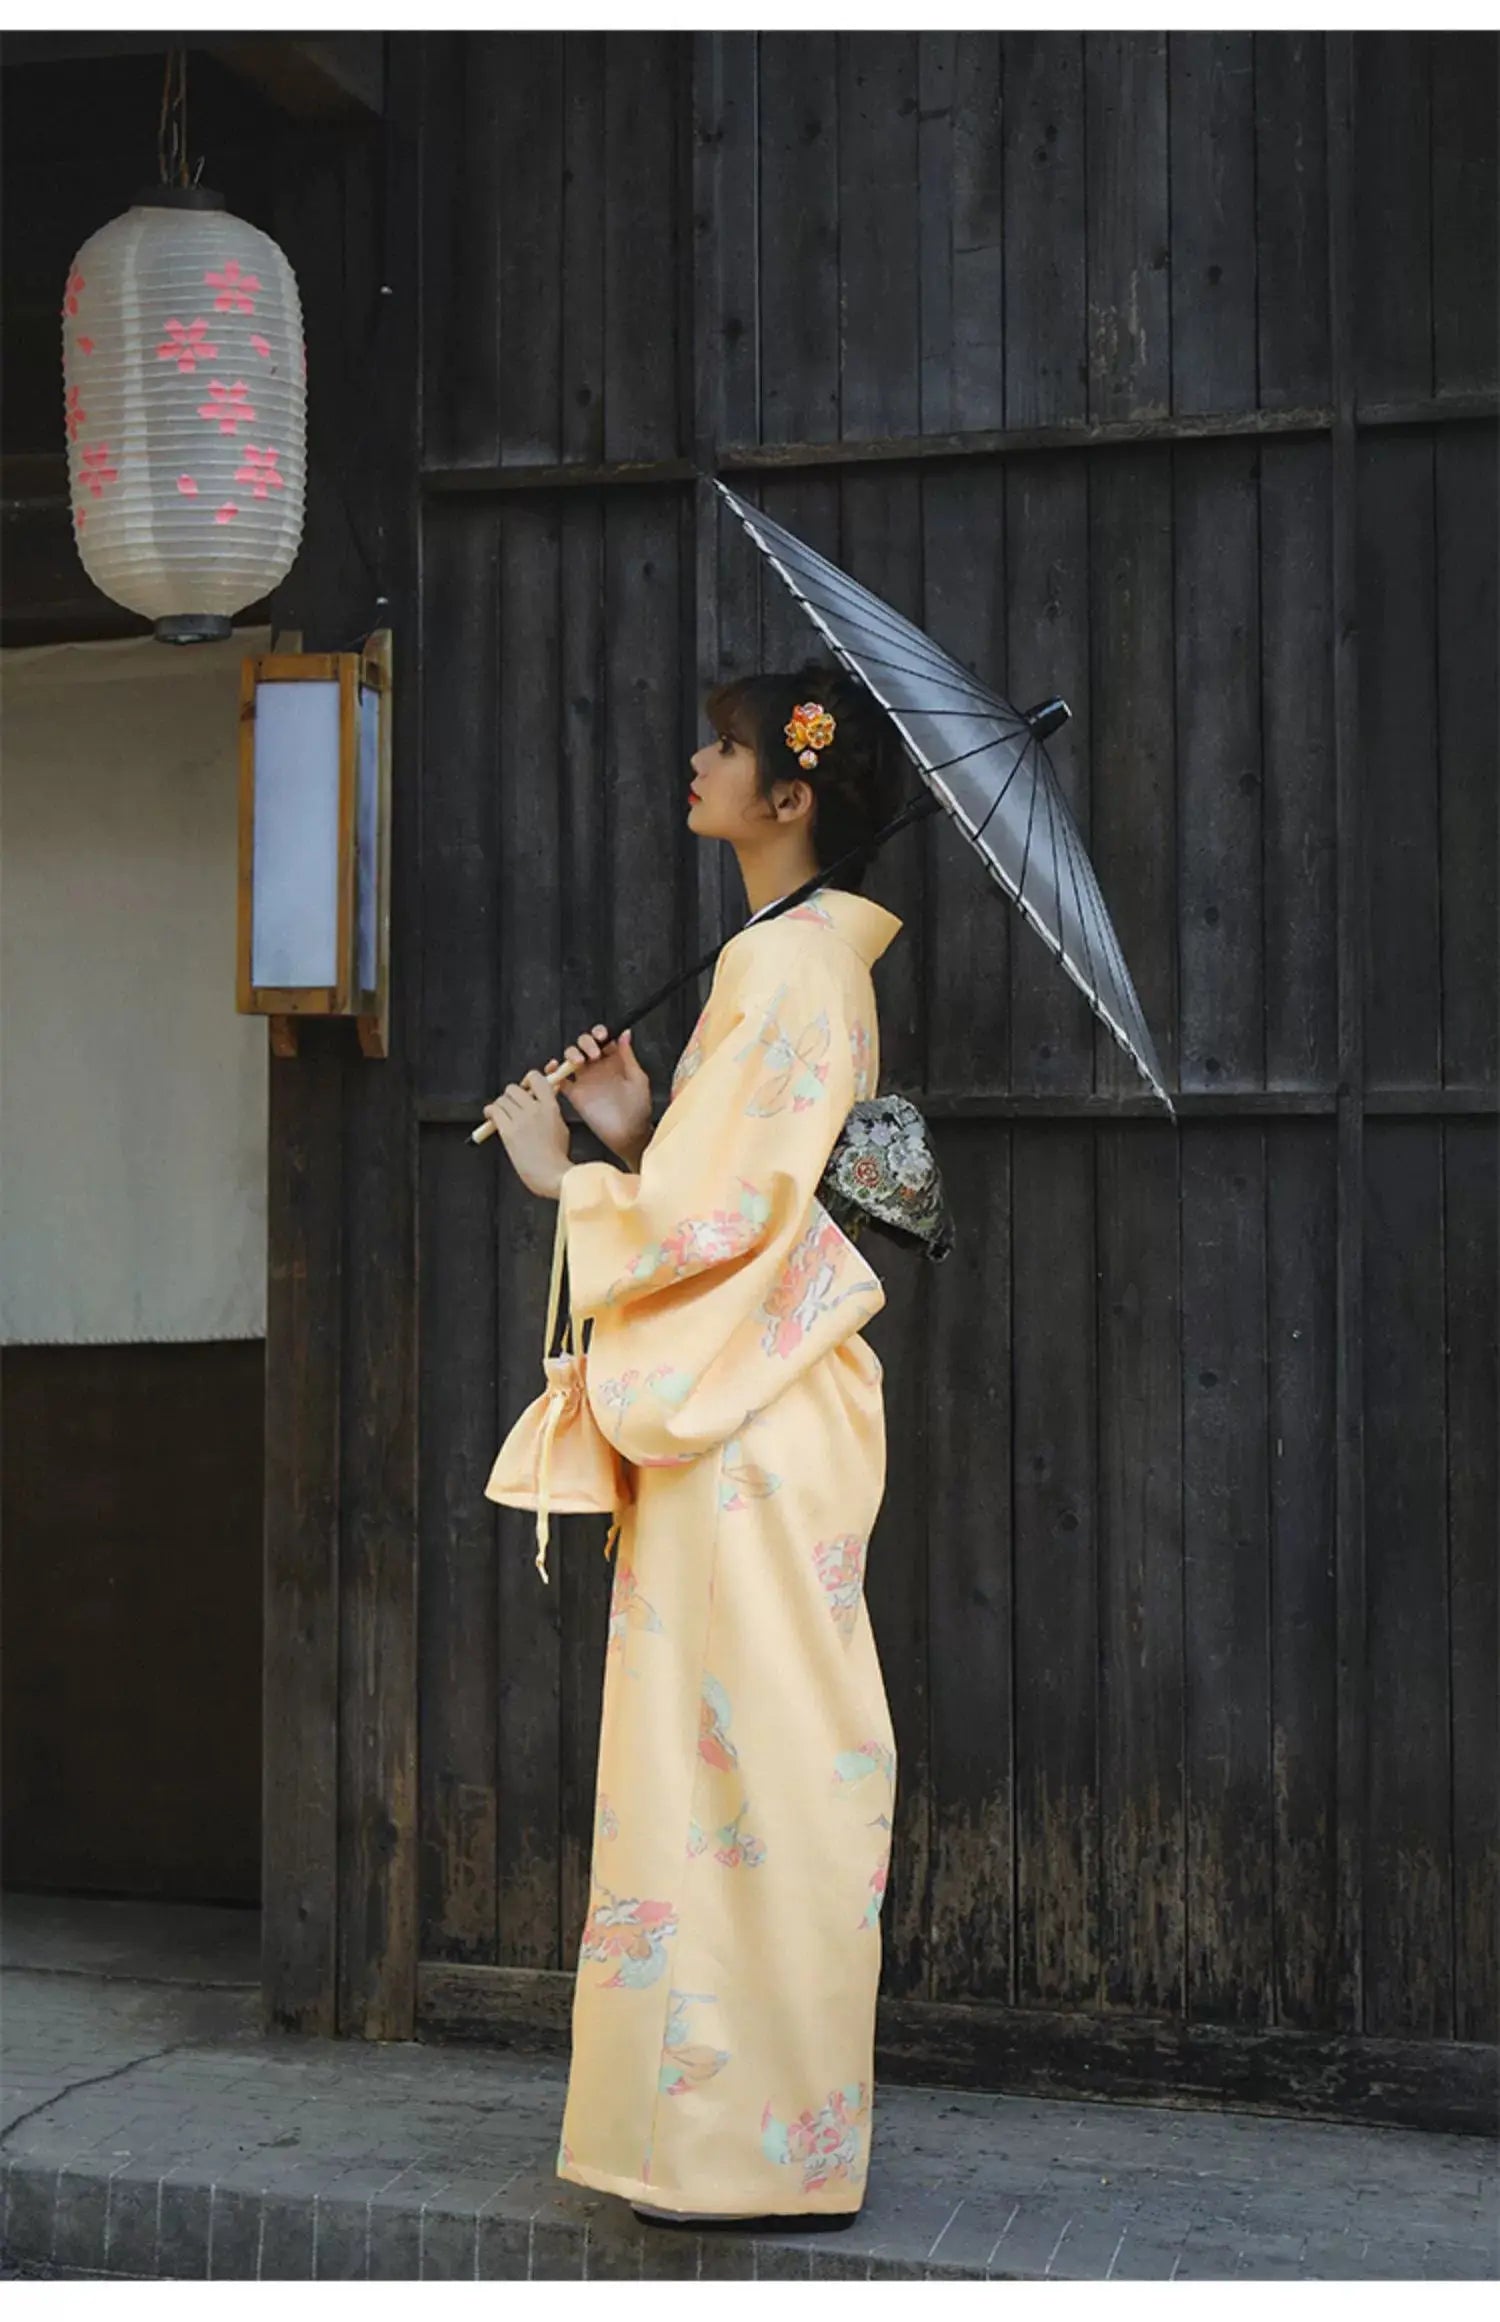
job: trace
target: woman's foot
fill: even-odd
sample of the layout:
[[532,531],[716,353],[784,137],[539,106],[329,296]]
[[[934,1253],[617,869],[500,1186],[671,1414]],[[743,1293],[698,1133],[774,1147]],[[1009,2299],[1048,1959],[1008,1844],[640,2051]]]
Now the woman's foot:
[[808,2212],[747,2216],[710,2213],[683,2213],[658,2209],[632,2202],[632,2211],[645,2222],[685,2228],[730,2227],[752,2232],[823,2231],[841,2230],[853,2225],[862,2212]]

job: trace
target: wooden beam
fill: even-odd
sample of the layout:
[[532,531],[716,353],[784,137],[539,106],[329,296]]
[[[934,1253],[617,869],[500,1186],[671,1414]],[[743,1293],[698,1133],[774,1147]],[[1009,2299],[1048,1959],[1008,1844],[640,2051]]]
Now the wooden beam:
[[49,33],[8,34],[0,51],[0,66],[72,63],[161,53],[173,46],[212,56],[251,83],[289,116],[305,119],[368,119],[381,116],[385,108],[383,36],[379,33],[338,33],[297,40],[280,34],[135,32],[94,32],[71,35]]
[[[1259,2115],[1387,2125],[1493,2138],[1499,2125],[1493,2046],[1435,2040],[1358,2038],[1265,2025],[1191,2023],[1113,2010],[1104,2013],[883,1997],[876,2008],[876,2074],[889,2082],[1193,2109],[1230,2108]],[[418,1969],[417,2034],[426,2041],[466,2041],[559,2053],[566,2051],[574,1978],[571,1973],[423,1961]]]

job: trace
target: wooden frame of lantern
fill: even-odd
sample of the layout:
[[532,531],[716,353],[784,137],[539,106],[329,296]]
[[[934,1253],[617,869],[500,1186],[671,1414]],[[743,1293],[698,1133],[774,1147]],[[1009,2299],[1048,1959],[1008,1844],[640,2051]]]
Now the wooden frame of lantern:
[[380,1059],[388,1054],[391,784],[392,636],[386,628],[373,633],[359,653],[278,652],[245,658],[241,674],[237,1011],[269,1018],[273,1053],[295,1056],[300,1017],[354,1017],[363,1054]]

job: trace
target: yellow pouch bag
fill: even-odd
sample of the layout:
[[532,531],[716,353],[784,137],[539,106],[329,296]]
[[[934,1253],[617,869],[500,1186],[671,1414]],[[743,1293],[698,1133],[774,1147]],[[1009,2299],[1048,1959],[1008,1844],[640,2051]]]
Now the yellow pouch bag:
[[634,1499],[632,1466],[602,1432],[592,1410],[586,1388],[586,1353],[578,1342],[576,1318],[570,1309],[562,1350],[554,1356],[550,1351],[558,1315],[565,1237],[565,1205],[559,1199],[542,1363],[547,1387],[516,1419],[497,1455],[483,1491],[494,1503],[537,1511],[537,1568],[546,1583],[550,1513],[612,1513],[613,1519],[603,1549],[608,1558],[617,1539],[624,1510]]

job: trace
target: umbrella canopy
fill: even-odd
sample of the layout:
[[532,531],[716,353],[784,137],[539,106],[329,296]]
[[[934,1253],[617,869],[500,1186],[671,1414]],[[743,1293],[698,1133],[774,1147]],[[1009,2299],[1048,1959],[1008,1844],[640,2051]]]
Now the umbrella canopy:
[[1025,713],[983,684],[913,623],[715,478],[718,491],[844,665],[861,679],[890,715],[921,776],[994,877],[1038,932],[1171,1114],[1160,1063],[1091,864],[1044,745],[1044,735],[1070,714],[1062,701]]

